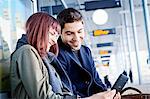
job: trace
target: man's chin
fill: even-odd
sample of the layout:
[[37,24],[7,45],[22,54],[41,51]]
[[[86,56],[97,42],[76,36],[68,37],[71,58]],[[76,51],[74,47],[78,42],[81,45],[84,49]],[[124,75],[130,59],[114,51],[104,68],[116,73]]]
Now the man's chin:
[[72,47],[73,50],[78,50],[82,47],[80,46],[76,47]]

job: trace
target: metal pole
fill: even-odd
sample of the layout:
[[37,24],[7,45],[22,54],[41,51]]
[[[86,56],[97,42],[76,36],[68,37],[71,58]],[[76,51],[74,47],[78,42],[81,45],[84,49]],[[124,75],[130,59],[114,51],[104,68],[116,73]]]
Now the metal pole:
[[134,43],[135,48],[136,58],[137,62],[136,60],[137,64],[137,68],[139,80],[139,84],[141,84],[141,74],[142,76],[141,71],[140,65],[139,61],[140,63],[139,56],[139,52],[138,47],[139,49],[138,44],[138,39],[137,35],[136,22],[134,9],[134,5],[133,0],[129,0],[130,9],[131,15],[131,19],[133,29],[132,27],[133,32],[134,40],[135,45]]
[[147,40],[148,52],[148,56],[147,63],[149,63],[150,65],[150,27],[149,29],[150,24],[149,21],[150,23],[149,16],[148,8],[147,4],[147,0],[142,0],[142,4],[144,17],[145,24],[145,28]]
[[64,0],[60,0],[64,7],[64,8],[68,8],[68,7]]
[[[131,49],[129,43],[130,45],[129,41],[130,43],[129,37],[129,33],[127,24],[126,19],[126,15],[127,14],[123,13],[124,22],[125,32],[126,36],[125,36],[127,44],[127,48],[128,56],[129,63],[129,67],[132,68],[131,63],[131,56],[130,58],[131,53]],[[125,8],[124,9],[125,11]]]
[[122,45],[122,51],[123,57],[122,57],[124,61],[123,60],[124,64],[124,68],[125,66],[124,70],[128,69],[127,68],[127,61],[125,48],[125,44],[124,35],[124,31],[123,33],[124,29],[121,34],[120,32],[121,40],[120,38]]

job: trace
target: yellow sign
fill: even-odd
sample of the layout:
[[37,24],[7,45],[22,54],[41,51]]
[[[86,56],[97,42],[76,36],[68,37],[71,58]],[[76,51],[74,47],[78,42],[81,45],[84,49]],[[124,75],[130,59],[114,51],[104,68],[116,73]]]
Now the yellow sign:
[[99,54],[100,52],[100,55],[107,54],[108,54],[108,51],[106,50],[100,50]]
[[95,30],[93,35],[95,36],[106,35],[110,32],[107,30]]

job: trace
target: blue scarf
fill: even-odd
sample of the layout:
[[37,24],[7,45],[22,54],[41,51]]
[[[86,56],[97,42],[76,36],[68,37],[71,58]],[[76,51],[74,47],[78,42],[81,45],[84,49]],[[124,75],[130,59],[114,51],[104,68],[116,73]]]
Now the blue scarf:
[[59,93],[60,94],[61,93],[62,95],[62,88],[63,88],[61,80],[59,76],[54,67],[50,64],[54,59],[55,55],[54,57],[54,54],[49,52],[48,55],[48,57],[43,58],[43,61],[48,71],[49,77],[49,82],[52,87],[52,89],[55,93]]

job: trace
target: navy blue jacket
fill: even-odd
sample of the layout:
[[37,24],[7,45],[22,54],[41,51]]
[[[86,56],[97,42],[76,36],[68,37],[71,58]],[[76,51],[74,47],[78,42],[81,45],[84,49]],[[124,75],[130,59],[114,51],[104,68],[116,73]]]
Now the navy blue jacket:
[[106,86],[104,85],[99,77],[98,73],[97,73],[93,59],[91,53],[90,49],[87,47],[82,45],[79,51],[79,58],[78,60],[76,56],[73,52],[70,47],[66,45],[62,42],[60,38],[59,38],[58,42],[59,48],[58,60],[60,61],[63,67],[67,73],[73,85],[74,94],[77,94],[81,96],[81,97],[85,97],[90,96],[93,94],[104,91],[106,90]]

